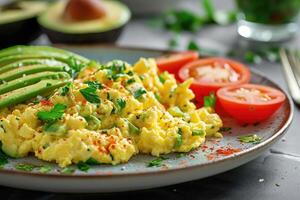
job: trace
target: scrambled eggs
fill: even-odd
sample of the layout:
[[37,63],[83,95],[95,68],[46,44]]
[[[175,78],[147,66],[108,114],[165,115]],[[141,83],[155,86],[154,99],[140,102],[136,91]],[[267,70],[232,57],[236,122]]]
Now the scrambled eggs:
[[[91,161],[99,163],[116,164],[126,162],[134,155],[140,153],[150,154],[156,156],[173,152],[187,152],[201,145],[207,136],[220,136],[219,129],[222,125],[222,121],[218,115],[212,112],[212,108],[203,108],[197,109],[191,101],[195,96],[189,88],[192,80],[178,84],[173,76],[166,72],[160,73],[156,66],[155,60],[141,58],[133,67],[121,61],[112,61],[104,66],[92,63],[82,69],[73,83],[59,89],[47,99],[42,99],[38,102],[30,102],[26,104],[20,104],[11,108],[2,110],[1,116],[0,140],[2,144],[2,149],[9,155],[15,157],[22,157],[33,154],[41,160],[57,162],[62,168],[73,163]],[[60,115],[59,119],[51,121],[51,117],[55,118]],[[60,111],[55,112],[60,107]]]

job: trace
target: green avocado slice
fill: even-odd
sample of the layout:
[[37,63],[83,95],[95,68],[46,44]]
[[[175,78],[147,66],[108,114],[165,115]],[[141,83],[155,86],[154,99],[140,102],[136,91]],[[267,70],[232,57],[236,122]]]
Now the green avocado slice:
[[39,95],[45,94],[70,82],[70,80],[41,80],[41,81],[35,84],[22,88],[13,91],[0,95],[0,108],[2,108],[14,105],[25,101],[33,98]]
[[58,60],[68,64],[69,63],[69,59],[70,57],[74,57],[77,61],[81,63],[85,63],[89,62],[89,60],[77,54],[60,49],[55,48],[46,46],[27,46],[17,45],[19,46],[15,46],[4,49],[0,51],[0,66],[2,66],[9,63],[13,61],[29,58],[48,58]]
[[30,65],[32,66],[27,66],[16,69],[0,74],[0,80],[7,82],[27,75],[45,71],[65,71],[65,67],[63,66],[56,66],[38,65]]
[[34,84],[42,80],[47,79],[66,80],[70,79],[71,78],[69,74],[65,72],[50,72],[46,71],[48,72],[42,72],[34,74],[28,75],[24,77],[5,83],[1,85],[0,86],[0,95],[23,87]]
[[8,71],[12,69],[13,69],[29,65],[33,65],[42,64],[50,66],[63,66],[68,67],[68,65],[62,62],[56,60],[50,59],[27,59],[23,60],[20,60],[4,66],[0,68],[0,74]]

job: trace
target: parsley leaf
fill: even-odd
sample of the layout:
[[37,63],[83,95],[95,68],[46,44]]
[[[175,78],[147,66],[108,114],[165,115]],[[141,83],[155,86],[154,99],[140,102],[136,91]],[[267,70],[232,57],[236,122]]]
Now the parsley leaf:
[[81,70],[82,66],[75,58],[74,56],[70,56],[67,61],[68,63],[68,64],[73,71],[74,72],[79,72]]
[[77,168],[81,171],[87,172],[90,168],[90,167],[87,163],[83,162],[79,162],[77,165]]
[[18,164],[16,167],[17,170],[26,171],[32,171],[35,167],[36,169],[36,166],[31,164]]
[[257,144],[261,142],[262,138],[258,136],[255,134],[251,135],[242,136],[238,137],[239,141],[244,143],[248,143]]
[[137,99],[141,97],[142,95],[147,93],[147,92],[144,88],[140,87],[140,88],[135,91],[134,90],[133,96]]
[[8,157],[2,150],[2,144],[0,141],[0,167],[2,167],[6,164],[8,163]]
[[129,79],[126,81],[126,86],[131,84],[135,82],[135,79],[133,78]]
[[47,173],[51,171],[52,169],[52,167],[50,166],[41,166],[39,170],[39,172],[43,173]]
[[183,129],[179,128],[178,129],[175,145],[175,148],[178,148],[182,145],[183,141],[182,134],[182,130]]
[[164,160],[165,160],[169,159],[166,157],[160,156],[162,157],[159,157],[153,160],[148,163],[147,167],[158,167],[162,166]]
[[121,99],[117,99],[116,101],[119,112],[120,111],[125,108],[126,104],[126,101],[124,99],[120,98]]
[[192,132],[192,136],[204,136],[205,134],[205,132],[204,131],[199,129],[200,130],[193,130]]
[[71,84],[69,82],[67,85],[61,88],[61,90],[60,94],[63,96],[65,96],[69,93]]
[[67,107],[65,104],[59,104],[61,103],[57,104],[49,111],[40,111],[37,113],[38,119],[39,119],[44,122],[51,123],[53,123],[58,120],[62,117]]
[[232,128],[230,127],[221,127],[219,130],[219,132],[226,132],[231,131]]
[[88,84],[89,87],[92,87],[98,89],[103,89],[103,85],[102,84],[97,82],[98,81],[88,81],[84,83]]
[[61,172],[61,173],[66,174],[71,174],[75,172],[75,169],[74,168],[66,167],[62,169]]
[[214,108],[216,103],[216,98],[214,94],[215,93],[212,93],[208,96],[204,96],[204,107],[210,107]]
[[82,89],[79,90],[80,92],[88,102],[93,103],[100,104],[101,102],[100,98],[99,97],[96,93],[97,89],[94,87],[90,87],[89,85],[89,87]]
[[99,165],[100,163],[96,160],[93,158],[89,158],[85,163],[89,165]]

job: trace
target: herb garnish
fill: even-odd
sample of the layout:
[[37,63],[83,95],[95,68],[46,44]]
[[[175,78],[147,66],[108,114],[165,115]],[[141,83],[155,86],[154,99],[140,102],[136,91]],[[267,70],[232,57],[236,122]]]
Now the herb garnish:
[[175,148],[177,148],[181,146],[183,142],[182,134],[182,130],[183,129],[179,128],[178,129],[177,135],[175,143]]
[[147,91],[143,88],[141,87],[139,88],[133,92],[133,96],[137,99],[139,99],[142,95],[147,93]]
[[61,103],[57,104],[49,111],[40,111],[37,113],[38,119],[39,119],[44,122],[51,123],[53,123],[58,120],[62,117],[67,107],[65,104],[59,104]]
[[83,162],[79,162],[77,165],[77,167],[80,171],[87,172],[90,168],[90,167],[87,163]]
[[61,172],[61,173],[66,174],[71,174],[75,172],[75,169],[74,168],[66,167],[62,169]]
[[219,132],[227,132],[232,130],[232,128],[230,127],[221,127],[219,130]]
[[166,157],[161,156],[153,160],[148,163],[147,167],[158,167],[162,166],[163,162],[163,161],[169,159]]
[[2,167],[6,164],[8,163],[8,157],[2,150],[2,144],[0,141],[0,167]]
[[84,83],[88,84],[89,87],[92,87],[98,89],[103,89],[103,85],[100,83],[96,81],[88,81]]
[[193,130],[192,132],[192,136],[204,136],[205,134],[205,132],[204,131],[199,129],[200,130]]
[[261,142],[262,138],[258,136],[255,134],[251,135],[242,136],[238,137],[239,141],[244,143],[248,143],[257,144]]
[[83,66],[83,65],[76,60],[74,56],[70,56],[67,61],[69,66],[70,66],[71,70],[72,75],[73,74],[80,71]]
[[128,79],[126,82],[126,85],[129,85],[135,82],[135,79],[134,78],[130,78],[132,79]]
[[14,167],[18,170],[25,171],[31,171],[35,168],[37,167],[37,166],[30,164],[19,164]]
[[69,93],[70,89],[71,83],[68,83],[67,85],[61,88],[61,90],[60,94],[63,96],[65,96]]
[[125,108],[126,104],[126,101],[124,99],[120,98],[116,100],[117,106],[119,111],[120,111]]
[[100,163],[96,160],[93,158],[89,158],[85,163],[89,165],[99,165]]
[[51,171],[52,169],[52,167],[50,166],[41,166],[39,170],[39,172],[43,173],[47,173]]
[[204,107],[210,107],[214,108],[216,103],[216,98],[214,94],[215,93],[210,93],[210,95],[208,96],[204,96]]
[[102,103],[101,102],[101,101],[99,97],[96,92],[97,90],[98,89],[93,86],[91,87],[90,85],[89,87],[82,89],[79,90],[80,92],[88,102],[98,104]]

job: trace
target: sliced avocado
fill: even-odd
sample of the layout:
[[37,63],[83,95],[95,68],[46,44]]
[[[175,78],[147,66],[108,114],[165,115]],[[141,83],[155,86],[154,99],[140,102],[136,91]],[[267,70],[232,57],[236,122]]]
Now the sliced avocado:
[[45,10],[47,6],[47,2],[37,1],[10,1],[13,2],[0,6],[0,11],[1,15],[0,20],[0,47],[4,47],[13,45],[18,44],[25,44],[37,38],[41,34],[41,30],[36,20],[36,16],[41,12]]
[[0,108],[2,108],[14,105],[25,101],[33,98],[39,95],[45,94],[70,82],[70,80],[52,80],[48,79],[50,80],[42,80],[39,82],[35,84],[25,87],[16,90],[0,95]]
[[127,6],[122,3],[118,1],[102,0],[101,3],[107,12],[107,14],[102,17],[98,19],[78,21],[69,21],[64,18],[65,10],[67,1],[58,1],[47,9],[46,11],[39,16],[38,21],[44,31],[48,36],[51,41],[55,43],[80,43],[107,42],[112,42],[116,41],[120,34],[122,29],[130,19],[131,13]]
[[[71,52],[56,48],[47,46],[28,46],[18,45],[16,46],[11,47],[1,50],[0,51],[0,66],[2,66],[2,64],[1,60],[8,57],[11,58],[15,56],[20,59],[18,59],[18,60],[26,58],[45,58],[54,59],[68,63],[68,58],[73,57],[78,61],[84,63],[89,62],[89,60],[77,54],[75,54]],[[23,55],[24,57],[20,56]]]
[[71,78],[69,74],[65,72],[53,72],[45,71],[47,72],[42,72],[34,74],[28,75],[24,77],[17,79],[14,80],[0,85],[0,95],[23,87],[34,84],[42,80],[47,79],[55,79],[59,80],[63,79],[66,80]]
[[16,69],[0,74],[0,80],[6,82],[22,77],[26,76],[27,75],[45,71],[64,71],[66,67],[62,66],[56,66],[38,65],[30,65],[32,66],[27,66]]
[[16,68],[18,68],[29,65],[33,65],[42,64],[50,66],[63,66],[67,67],[68,65],[62,62],[56,60],[50,59],[26,59],[24,60],[20,60],[7,65],[0,68],[0,74]]

